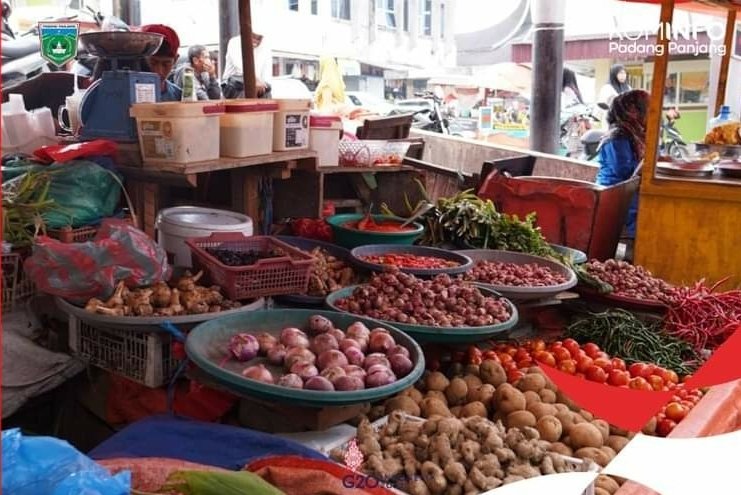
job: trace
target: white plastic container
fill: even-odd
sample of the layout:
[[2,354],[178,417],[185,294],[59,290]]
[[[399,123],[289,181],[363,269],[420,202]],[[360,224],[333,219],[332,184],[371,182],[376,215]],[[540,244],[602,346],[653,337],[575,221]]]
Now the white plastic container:
[[278,110],[274,117],[273,144],[273,151],[287,151],[305,149],[309,148],[309,121],[311,102],[310,100],[284,99],[278,101]]
[[339,145],[342,128],[342,122],[340,117],[327,115],[312,115],[310,118],[310,148],[317,153],[318,166],[322,167],[339,166]]
[[273,147],[273,125],[274,115],[278,108],[278,104],[273,100],[247,99],[227,100],[225,104],[225,113],[220,117],[221,137],[221,156],[225,157],[240,158],[270,154]]
[[160,211],[156,220],[157,242],[167,252],[172,265],[182,267],[192,267],[190,248],[184,243],[188,239],[207,237],[216,232],[223,233],[241,232],[246,236],[253,236],[253,223],[251,218],[242,214],[229,211],[196,207],[185,206],[165,209]]
[[225,111],[223,102],[205,101],[184,103],[180,102],[143,103],[131,105],[130,115],[136,118],[141,155],[144,162],[159,163],[164,162],[187,163],[219,159],[219,117]]

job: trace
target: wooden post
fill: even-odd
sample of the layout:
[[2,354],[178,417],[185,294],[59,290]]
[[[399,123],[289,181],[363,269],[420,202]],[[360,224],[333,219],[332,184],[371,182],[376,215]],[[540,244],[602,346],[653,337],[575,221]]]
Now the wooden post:
[[257,96],[255,67],[254,54],[252,42],[252,36],[251,13],[250,0],[239,0],[239,20],[242,51],[243,71],[245,98],[256,98]]
[[728,72],[729,72],[731,56],[734,50],[733,41],[736,28],[735,26],[737,17],[737,12],[735,8],[729,8],[727,16],[727,21],[724,42],[725,52],[722,58],[719,76],[715,107],[715,116],[719,113],[721,108],[724,104],[726,95]]

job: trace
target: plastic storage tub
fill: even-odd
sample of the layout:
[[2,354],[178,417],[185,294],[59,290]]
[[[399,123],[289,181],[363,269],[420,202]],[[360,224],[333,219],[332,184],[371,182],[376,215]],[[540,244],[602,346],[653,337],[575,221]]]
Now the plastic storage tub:
[[239,233],[249,236],[253,236],[253,221],[248,216],[238,213],[229,211],[189,206],[164,209],[159,212],[156,221],[157,241],[167,253],[171,263],[175,266],[184,267],[192,267],[191,249],[185,244],[187,239],[207,237],[214,233]]
[[130,115],[136,119],[141,156],[144,162],[164,162],[187,163],[219,159],[219,118],[225,111],[224,103],[219,102],[205,101],[185,103],[178,102],[144,103],[131,105]]
[[278,100],[278,111],[274,116],[273,139],[273,151],[287,151],[305,149],[309,148],[309,121],[311,100],[283,99],[285,100]]
[[342,127],[342,122],[340,118],[336,116],[312,115],[310,118],[310,148],[318,154],[317,163],[319,167],[339,166],[339,146]]
[[273,100],[245,99],[230,100],[225,103],[225,112],[220,119],[220,138],[221,156],[239,158],[271,154],[273,146],[273,125],[274,115],[278,108],[278,103]]

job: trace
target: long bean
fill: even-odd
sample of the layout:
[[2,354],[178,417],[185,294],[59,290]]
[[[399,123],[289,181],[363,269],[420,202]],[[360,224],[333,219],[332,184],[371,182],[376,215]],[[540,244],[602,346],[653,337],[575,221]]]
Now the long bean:
[[691,374],[701,362],[699,356],[687,342],[662,332],[659,324],[646,324],[627,311],[621,310],[613,310],[596,314],[591,314],[587,317],[576,321],[567,328],[567,335],[582,343],[593,342],[600,346],[606,353],[620,357],[627,362],[650,362],[672,370],[681,375]]

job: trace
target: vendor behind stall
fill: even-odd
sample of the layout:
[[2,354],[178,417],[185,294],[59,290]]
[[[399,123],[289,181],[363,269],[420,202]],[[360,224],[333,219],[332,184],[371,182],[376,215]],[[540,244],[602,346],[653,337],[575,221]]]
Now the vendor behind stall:
[[[632,90],[615,97],[608,113],[607,120],[609,124],[609,130],[600,145],[598,159],[600,166],[596,181],[600,185],[609,186],[628,180],[635,174],[645,155],[646,139],[647,112],[649,103],[649,94],[642,90]],[[637,195],[633,198],[629,211],[626,227],[628,238],[635,238],[637,207]]]
[[158,74],[160,78],[161,101],[181,101],[182,93],[181,88],[168,80],[168,78],[178,58],[178,51],[180,44],[179,38],[176,32],[171,28],[167,26],[159,24],[141,26],[141,31],[144,32],[160,34],[164,37],[162,44],[156,53],[146,58],[146,62],[149,71]]

